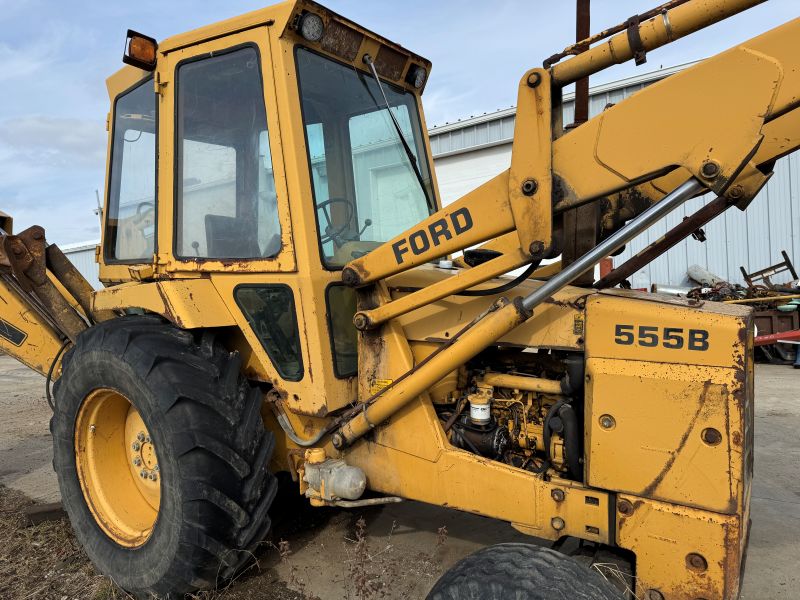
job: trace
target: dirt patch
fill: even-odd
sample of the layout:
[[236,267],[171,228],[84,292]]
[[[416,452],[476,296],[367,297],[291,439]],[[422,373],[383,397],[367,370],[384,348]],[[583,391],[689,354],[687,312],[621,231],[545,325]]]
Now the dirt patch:
[[[396,543],[403,530],[396,522],[376,536],[368,535],[368,521],[382,529],[384,524],[374,522],[380,511],[372,509],[363,516],[344,511],[312,509],[306,505],[294,505],[291,516],[283,514],[271,540],[265,541],[255,554],[253,563],[223,588],[187,596],[187,600],[324,600],[331,598],[351,600],[372,600],[413,597],[418,585],[429,588],[441,573],[448,536],[445,526],[438,529],[436,542],[428,549],[410,555]],[[133,599],[106,577],[96,572],[74,535],[69,522],[65,519],[27,526],[24,509],[35,503],[19,491],[0,486],[0,597],[24,600],[126,600]],[[324,564],[317,564],[327,575],[329,584],[321,589],[304,559],[296,557],[295,550],[308,553],[307,546],[315,546],[318,560],[326,553]],[[315,537],[320,527],[340,532],[338,539],[326,545]]]

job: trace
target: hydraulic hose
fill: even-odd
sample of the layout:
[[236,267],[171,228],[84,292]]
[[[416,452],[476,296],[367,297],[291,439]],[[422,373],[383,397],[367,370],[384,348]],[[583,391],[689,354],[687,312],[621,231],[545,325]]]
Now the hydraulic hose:
[[456,295],[476,297],[495,295],[503,293],[516,287],[528,278],[538,267],[541,261],[534,261],[519,275],[514,279],[502,285],[490,289],[468,290],[464,290]]
[[580,446],[580,433],[578,429],[578,422],[576,412],[570,403],[565,403],[558,409],[558,414],[563,424],[563,435],[568,473],[571,479],[579,481],[583,480]]

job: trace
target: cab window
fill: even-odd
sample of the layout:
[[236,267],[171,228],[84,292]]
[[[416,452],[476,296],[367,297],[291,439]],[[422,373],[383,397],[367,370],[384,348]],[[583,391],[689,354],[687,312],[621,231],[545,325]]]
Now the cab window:
[[323,264],[328,268],[337,269],[354,259],[362,256],[421,221],[435,211],[433,183],[424,143],[424,134],[415,95],[384,81],[383,88],[403,138],[408,142],[412,155],[410,159],[383,100],[382,91],[371,75],[299,47],[296,56],[309,163]]
[[243,48],[181,63],[177,71],[177,94],[176,255],[184,258],[239,259],[272,258],[281,250],[281,236],[258,51],[252,47]]
[[148,79],[120,96],[115,101],[107,211],[105,234],[105,255],[108,262],[122,261],[129,262],[152,261],[154,252],[156,191],[156,99],[152,79]]

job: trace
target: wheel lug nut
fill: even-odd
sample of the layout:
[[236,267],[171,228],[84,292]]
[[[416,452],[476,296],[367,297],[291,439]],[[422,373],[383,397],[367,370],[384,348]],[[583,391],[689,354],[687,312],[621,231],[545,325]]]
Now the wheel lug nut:
[[137,439],[141,442],[145,441],[145,436],[144,432],[139,432],[137,435]]
[[138,467],[141,466],[142,462],[140,458],[139,457],[135,457],[133,461],[133,464]]
[[153,469],[156,473],[157,472],[161,469],[159,469],[159,465],[157,464],[156,464]]
[[144,440],[145,443],[151,443],[151,439],[150,436],[146,436]]
[[141,470],[140,473],[140,477],[142,478],[146,478],[146,474],[145,470]]
[[154,472],[150,474],[150,480],[155,482],[157,479],[157,474]]
[[140,450],[141,446],[139,442],[135,442],[132,444],[132,448],[133,450],[138,452]]

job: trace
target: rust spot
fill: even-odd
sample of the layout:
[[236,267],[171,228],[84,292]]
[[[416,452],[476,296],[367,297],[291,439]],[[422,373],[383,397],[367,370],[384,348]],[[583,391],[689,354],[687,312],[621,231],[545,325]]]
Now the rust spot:
[[691,570],[697,572],[705,572],[708,568],[708,564],[705,558],[701,555],[697,553],[691,553],[686,556],[686,567]]
[[634,511],[634,508],[630,501],[625,499],[621,499],[617,504],[617,509],[620,514],[626,517],[628,517],[632,515]]
[[381,46],[374,61],[375,67],[378,73],[390,79],[396,80],[400,79],[407,60],[406,56],[387,46]]
[[742,438],[741,433],[737,431],[734,431],[731,436],[732,442],[735,446],[741,446]]
[[356,57],[364,36],[360,33],[335,20],[331,20],[328,25],[321,43],[323,49],[344,58],[347,62],[352,62]]
[[174,310],[169,299],[160,284],[155,283],[155,286],[158,293],[161,298],[164,305],[164,317],[179,327],[183,328],[183,322],[179,315]]
[[586,294],[573,300],[565,301],[557,300],[551,296],[541,303],[557,306],[563,308],[570,308],[576,310],[583,310],[585,307],[587,297],[593,294]]

